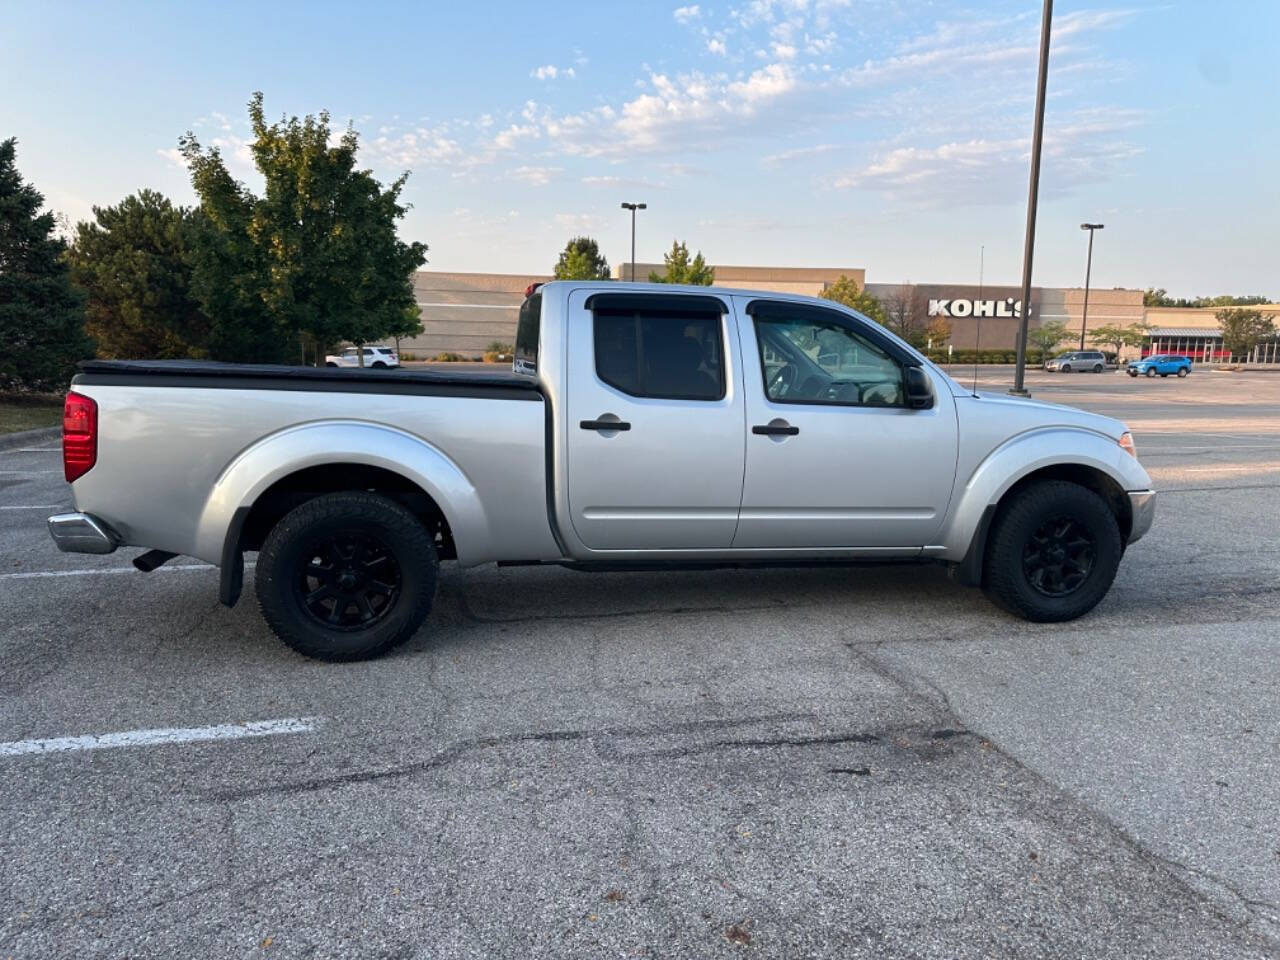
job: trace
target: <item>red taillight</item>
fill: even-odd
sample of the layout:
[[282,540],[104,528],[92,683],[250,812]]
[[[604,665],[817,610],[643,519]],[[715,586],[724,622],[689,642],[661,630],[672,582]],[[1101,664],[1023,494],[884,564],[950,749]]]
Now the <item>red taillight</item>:
[[70,391],[65,399],[63,426],[63,449],[64,473],[67,482],[72,482],[90,470],[96,464],[97,432],[97,404],[92,398]]
[[533,295],[539,287],[543,285],[543,282],[533,282],[526,287],[524,291],[524,296],[527,298]]

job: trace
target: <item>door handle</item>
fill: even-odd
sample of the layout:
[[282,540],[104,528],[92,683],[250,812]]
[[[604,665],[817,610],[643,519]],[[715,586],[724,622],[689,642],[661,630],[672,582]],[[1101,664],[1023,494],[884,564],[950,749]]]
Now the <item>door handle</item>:
[[793,436],[799,434],[799,428],[795,426],[784,423],[772,423],[764,425],[754,425],[752,428],[752,434],[771,436],[783,435],[788,436]]
[[628,431],[632,428],[629,422],[618,420],[597,420],[584,420],[580,421],[580,428],[585,430],[606,431]]

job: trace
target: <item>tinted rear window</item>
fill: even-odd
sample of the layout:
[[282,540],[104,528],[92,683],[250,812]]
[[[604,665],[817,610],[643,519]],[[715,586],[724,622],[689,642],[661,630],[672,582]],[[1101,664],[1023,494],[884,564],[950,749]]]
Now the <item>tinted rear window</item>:
[[535,292],[524,301],[520,308],[513,360],[513,372],[532,375],[536,374],[540,332],[540,320],[542,297],[541,292]]
[[593,328],[596,372],[602,381],[632,396],[669,399],[720,400],[725,394],[720,312],[606,309],[594,310]]

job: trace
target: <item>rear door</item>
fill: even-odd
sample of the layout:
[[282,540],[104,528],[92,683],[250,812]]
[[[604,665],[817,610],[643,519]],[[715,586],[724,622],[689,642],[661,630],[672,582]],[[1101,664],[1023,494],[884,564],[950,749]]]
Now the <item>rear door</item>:
[[568,300],[567,467],[568,495],[573,532],[591,550],[709,550],[729,548],[733,538],[743,485],[745,412],[736,328],[727,297],[691,294],[605,293],[582,289],[571,293]]
[[802,303],[735,297],[743,349],[748,428],[745,482],[734,548],[911,548],[934,544],[947,509],[956,473],[958,434],[954,398],[944,379],[925,366],[936,396],[931,409],[911,409],[906,405],[904,363],[913,357],[870,325],[842,311]]

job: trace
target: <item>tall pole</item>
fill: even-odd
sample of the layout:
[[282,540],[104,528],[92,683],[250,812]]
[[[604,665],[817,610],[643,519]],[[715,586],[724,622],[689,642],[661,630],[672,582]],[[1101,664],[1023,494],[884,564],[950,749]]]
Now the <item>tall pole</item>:
[[1017,360],[1014,385],[1010,393],[1023,396],[1030,396],[1024,386],[1034,242],[1046,91],[1052,8],[1052,0],[1044,0],[1043,7],[1035,117],[1031,158],[1031,167],[1023,263],[1021,312],[1017,345]]
[[636,215],[636,210],[643,210],[647,208],[647,204],[643,203],[621,202],[621,208],[631,211],[631,240],[630,281],[635,282],[635,268],[636,264],[635,245]]
[[1084,351],[1087,326],[1087,314],[1090,284],[1092,247],[1094,236],[1094,230],[1103,229],[1104,225],[1099,223],[1081,223],[1080,228],[1089,232],[1089,238],[1083,310],[1082,325],[1080,343],[1080,349]]

